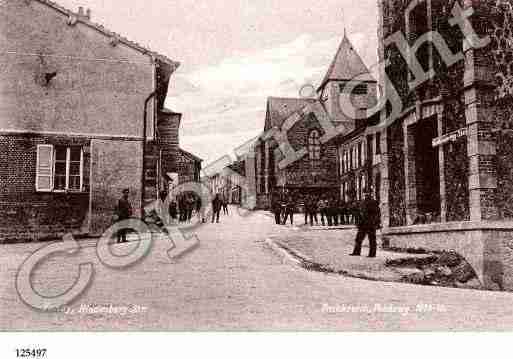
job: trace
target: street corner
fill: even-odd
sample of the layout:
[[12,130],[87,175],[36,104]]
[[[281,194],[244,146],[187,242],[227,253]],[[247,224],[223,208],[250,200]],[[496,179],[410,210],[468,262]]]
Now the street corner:
[[[471,266],[460,256],[456,253],[448,252],[411,251],[402,251],[394,249],[382,249],[378,250],[376,257],[368,257],[365,252],[359,256],[351,255],[354,248],[354,235],[347,234],[343,237],[339,236],[326,236],[321,232],[312,232],[269,237],[265,242],[289,264],[311,271],[333,274],[367,280],[408,284],[449,287],[464,289],[482,289],[482,286]],[[368,247],[364,245],[363,251],[369,251]]]

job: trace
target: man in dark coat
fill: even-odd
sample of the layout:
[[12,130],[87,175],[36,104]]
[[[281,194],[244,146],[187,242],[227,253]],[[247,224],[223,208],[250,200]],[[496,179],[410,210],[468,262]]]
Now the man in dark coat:
[[355,241],[355,247],[352,256],[361,256],[362,245],[366,235],[369,237],[369,244],[370,248],[369,253],[369,257],[372,258],[376,257],[377,248],[376,231],[381,225],[381,220],[379,204],[376,200],[373,199],[371,194],[367,194],[365,199],[361,204],[360,211],[356,212],[355,214],[358,231]]
[[291,226],[292,224],[293,226],[293,221],[294,211],[295,205],[293,200],[292,197],[289,197],[285,205],[285,213],[283,223],[283,225],[286,225],[288,217],[289,218],[290,217]]
[[[129,189],[124,189],[122,198],[118,202],[117,208],[116,209],[116,213],[118,221],[128,220],[132,215],[132,207],[129,201]],[[129,230],[125,228],[120,228],[117,233],[117,243],[122,243],[127,242],[126,236],[128,231]]]
[[212,208],[213,212],[212,217],[212,222],[213,224],[216,219],[216,223],[219,223],[220,214],[222,207],[222,201],[219,194],[216,194],[216,195],[213,201],[212,202]]
[[276,224],[280,225],[281,223],[282,205],[277,195],[273,195],[272,197],[271,210],[274,215]]
[[318,225],[317,208],[317,202],[314,196],[310,196],[307,201],[309,210],[310,226],[314,226],[313,225],[315,219],[315,224]]
[[228,204],[228,199],[225,197],[223,197],[222,204],[223,214],[225,215],[229,215]]

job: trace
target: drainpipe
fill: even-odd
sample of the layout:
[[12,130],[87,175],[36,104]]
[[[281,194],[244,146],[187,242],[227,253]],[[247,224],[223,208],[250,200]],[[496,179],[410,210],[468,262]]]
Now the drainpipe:
[[144,220],[144,210],[145,188],[145,164],[146,150],[147,134],[146,136],[147,128],[147,110],[149,102],[157,95],[158,89],[150,94],[145,101],[144,105],[143,124],[143,145],[142,149],[143,165],[141,177],[141,215]]

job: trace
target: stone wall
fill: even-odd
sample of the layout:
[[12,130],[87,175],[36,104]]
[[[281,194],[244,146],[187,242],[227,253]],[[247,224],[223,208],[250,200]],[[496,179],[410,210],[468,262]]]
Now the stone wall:
[[474,269],[484,287],[491,290],[504,290],[513,291],[513,247],[511,243],[511,238],[513,234],[513,222],[487,222],[481,223],[462,222],[458,223],[451,223],[394,228],[384,231],[383,236],[392,248],[411,248],[441,251],[455,251],[464,257]]
[[389,162],[388,160],[389,168],[388,172],[389,180],[389,215],[390,227],[402,226],[406,224],[405,172],[404,165],[404,137],[402,123],[396,122],[387,129],[387,145]]

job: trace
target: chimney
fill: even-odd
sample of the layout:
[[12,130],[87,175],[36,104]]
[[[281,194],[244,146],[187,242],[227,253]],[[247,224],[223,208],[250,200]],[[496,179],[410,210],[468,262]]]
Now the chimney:
[[89,20],[91,20],[91,9],[88,8],[86,11],[86,18]]
[[79,6],[78,13],[79,16],[82,17],[84,16],[84,10],[83,6]]

